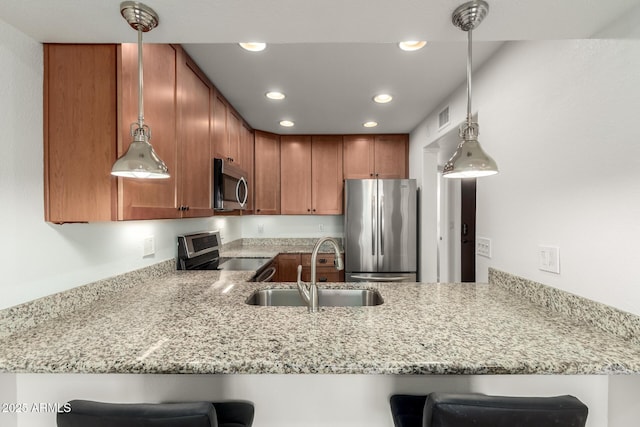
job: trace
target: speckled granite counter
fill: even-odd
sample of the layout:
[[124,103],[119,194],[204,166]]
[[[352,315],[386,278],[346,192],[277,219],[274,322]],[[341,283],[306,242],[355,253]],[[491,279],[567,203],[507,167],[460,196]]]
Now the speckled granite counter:
[[245,300],[254,290],[269,287],[291,287],[290,283],[246,283],[250,273],[204,271],[200,272],[172,272],[137,282],[30,327],[15,328],[12,334],[0,339],[0,372],[157,373],[255,373],[456,374],[589,374],[640,373],[640,346],[531,302],[500,286],[485,284],[325,284],[329,287],[361,287],[378,289],[385,303],[375,307],[323,307],[320,313],[310,315],[304,307],[262,307],[245,305]]
[[[268,257],[274,257],[280,253],[311,253],[318,238],[284,238],[280,239],[274,238],[265,239],[254,238],[250,239],[240,239],[228,244],[223,245],[220,257],[243,257],[247,258]],[[320,247],[320,253],[334,253],[332,248],[329,244],[325,244]]]

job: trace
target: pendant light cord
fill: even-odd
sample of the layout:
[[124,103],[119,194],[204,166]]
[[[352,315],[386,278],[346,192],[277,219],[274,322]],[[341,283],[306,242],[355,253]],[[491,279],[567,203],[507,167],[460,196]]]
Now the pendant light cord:
[[140,128],[144,128],[144,114],[143,91],[143,60],[142,37],[142,30],[139,26],[137,30],[138,36],[138,124]]
[[471,127],[472,121],[471,96],[472,86],[472,30],[467,30],[468,38],[468,43],[467,66],[467,121],[467,125]]

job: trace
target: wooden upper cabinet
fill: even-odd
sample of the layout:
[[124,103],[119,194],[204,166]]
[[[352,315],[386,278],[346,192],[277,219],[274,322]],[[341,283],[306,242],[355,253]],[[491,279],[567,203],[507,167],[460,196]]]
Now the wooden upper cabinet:
[[241,145],[242,147],[241,137],[243,121],[220,93],[216,91],[214,95],[213,106],[213,135],[214,157],[226,159],[231,162],[237,163],[241,168],[245,166],[240,164],[242,160]]
[[253,213],[254,207],[254,194],[255,192],[254,187],[255,183],[254,176],[254,131],[243,124],[240,129],[240,146],[239,155],[241,167],[244,169],[247,174],[248,186],[247,208],[241,213],[245,214],[249,214]]
[[281,199],[281,214],[307,214],[312,213],[311,186],[311,163],[312,157],[311,140],[311,136],[300,136],[282,135],[280,138],[280,155],[281,173],[280,177]]
[[117,178],[110,175],[111,168],[117,157],[125,153],[131,141],[130,124],[138,122],[138,61],[136,44],[110,45],[48,45],[44,46],[45,219],[51,223],[174,218],[211,215],[211,115],[213,86],[179,46],[156,44],[144,44],[144,120],[151,130],[150,142],[158,156],[166,163],[170,174],[170,179],[143,179]]
[[408,177],[408,135],[404,134],[398,135],[376,135],[374,146],[375,174],[378,179],[404,179]]
[[326,136],[312,136],[312,161],[311,165],[312,179],[312,214],[320,214],[337,215],[343,213],[343,136],[330,135]]
[[[118,220],[166,218],[178,218],[182,215],[178,208],[178,178],[179,172],[176,125],[176,76],[177,54],[174,46],[163,44],[146,44],[143,46],[144,82],[143,98],[144,102],[144,122],[151,130],[150,142],[157,154],[167,165],[170,175],[170,179],[140,179],[118,178]],[[121,127],[118,144],[118,156],[124,155],[132,139],[130,132],[130,124],[138,121],[138,61],[136,44],[123,44],[119,48],[121,54],[119,91],[120,95]]]
[[229,158],[228,145],[227,114],[227,107],[226,102],[216,91],[212,95],[213,102],[212,125],[213,133],[212,137],[213,153],[216,158]]
[[366,179],[370,178],[391,179],[404,179],[408,177],[408,135],[403,134],[395,135],[344,135],[344,179]]
[[343,137],[344,149],[344,179],[368,179],[374,177],[374,135],[346,135]]
[[113,45],[47,45],[44,49],[44,158],[45,220],[54,223],[69,222],[108,221],[116,219],[116,207],[117,193],[116,180],[110,178],[111,167],[116,159],[117,123],[117,81],[115,71],[117,64],[117,47]]
[[342,214],[343,177],[342,166],[343,152],[341,136],[281,136],[281,214]]
[[211,128],[210,124],[211,116],[211,98],[210,94],[213,88],[204,75],[193,61],[180,51],[177,69],[178,109],[178,138],[180,166],[179,180],[180,184],[180,208],[183,217],[204,217],[213,215],[211,200],[212,167],[211,158]]
[[271,215],[280,214],[280,136],[262,131],[255,131],[255,145],[254,186],[254,210],[256,214]]
[[240,152],[241,142],[240,140],[242,123],[241,119],[235,114],[231,108],[227,108],[227,129],[228,133],[227,152],[227,156],[228,160],[234,163],[238,166],[244,169],[244,165],[241,164]]

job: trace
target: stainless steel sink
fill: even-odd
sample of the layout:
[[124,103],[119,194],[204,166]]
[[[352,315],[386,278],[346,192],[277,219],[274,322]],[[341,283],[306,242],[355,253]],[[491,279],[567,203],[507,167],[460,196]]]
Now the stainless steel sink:
[[[375,306],[380,305],[384,302],[380,294],[376,290],[356,289],[318,289],[319,306],[330,306],[334,307],[351,306]],[[250,305],[271,306],[306,306],[297,289],[265,289],[256,291],[247,299],[246,303]]]

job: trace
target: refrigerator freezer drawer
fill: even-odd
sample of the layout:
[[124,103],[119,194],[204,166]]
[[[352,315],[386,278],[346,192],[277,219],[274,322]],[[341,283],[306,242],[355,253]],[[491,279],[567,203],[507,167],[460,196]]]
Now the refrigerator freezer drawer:
[[346,273],[345,278],[345,282],[416,282],[416,273],[352,273]]

